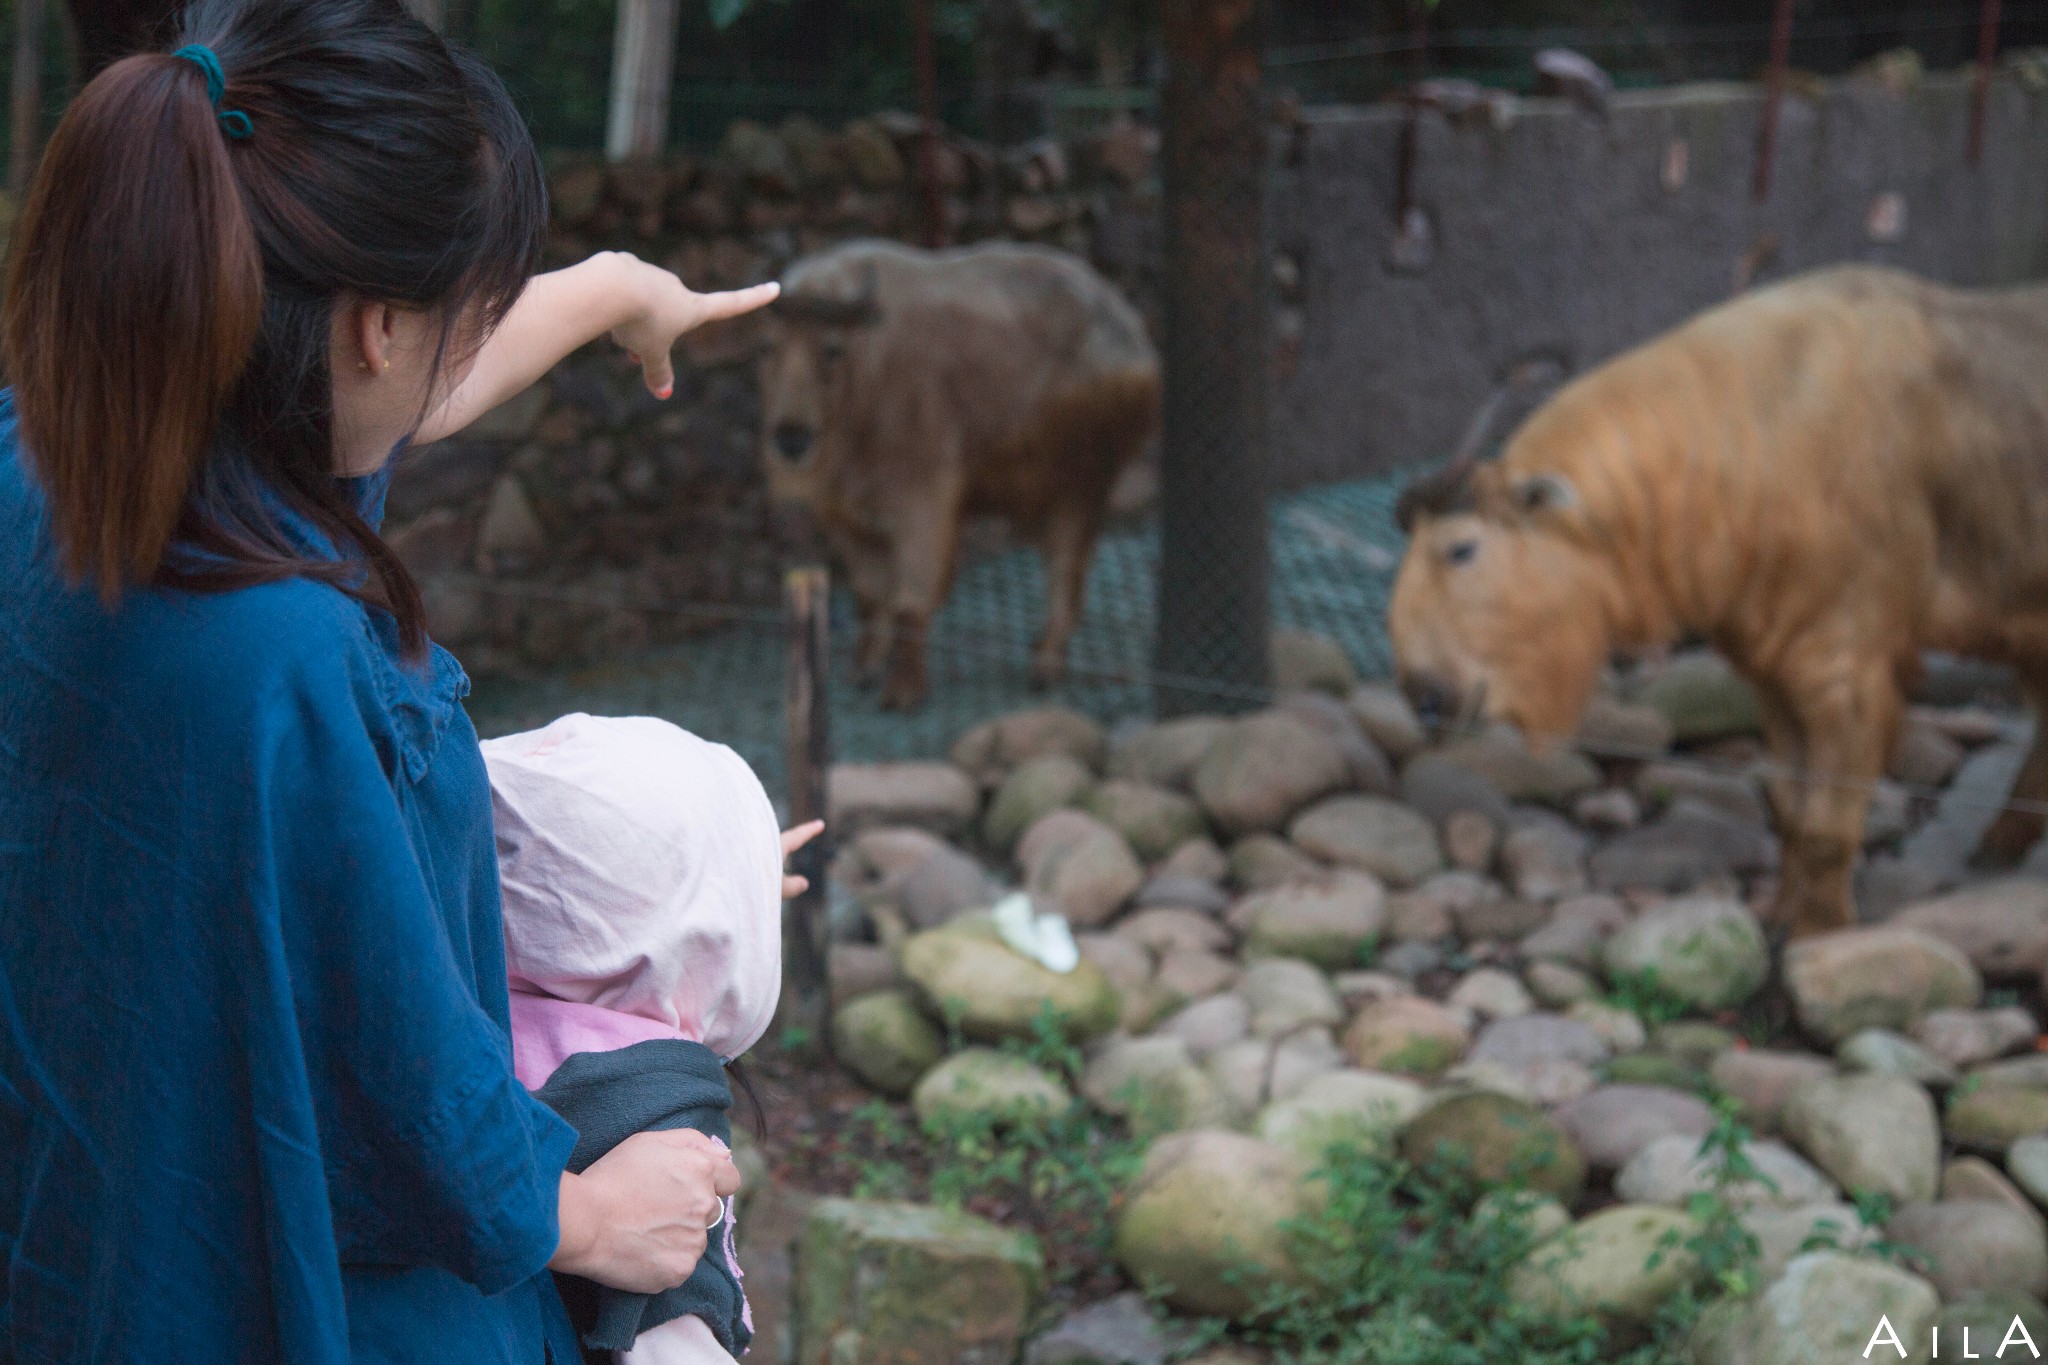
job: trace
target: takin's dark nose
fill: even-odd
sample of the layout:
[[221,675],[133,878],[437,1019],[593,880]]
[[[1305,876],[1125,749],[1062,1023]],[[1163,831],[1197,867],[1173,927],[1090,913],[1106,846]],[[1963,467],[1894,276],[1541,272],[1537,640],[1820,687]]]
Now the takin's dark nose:
[[1400,685],[1423,725],[1432,730],[1440,729],[1460,713],[1461,699],[1456,689],[1436,676],[1419,672],[1404,672],[1400,679]]
[[772,436],[775,447],[783,458],[793,461],[801,459],[812,447],[815,436],[813,429],[805,424],[794,422],[782,422],[775,427]]

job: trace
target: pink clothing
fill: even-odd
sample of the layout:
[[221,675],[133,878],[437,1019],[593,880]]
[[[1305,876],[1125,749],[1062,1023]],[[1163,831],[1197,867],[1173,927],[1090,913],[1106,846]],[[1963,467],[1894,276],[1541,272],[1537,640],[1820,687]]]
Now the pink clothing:
[[537,1092],[562,1062],[575,1052],[609,1051],[656,1039],[689,1039],[683,1031],[666,1023],[596,1006],[550,997],[514,981],[510,1000],[516,1074],[522,1085]]
[[[659,1038],[699,1042],[729,1061],[757,1042],[772,1017],[779,993],[783,858],[779,824],[759,779],[735,753],[653,718],[600,718],[574,713],[536,731],[484,742],[482,747],[490,779],[503,897],[515,1072],[527,1089],[538,1090],[573,1053],[611,1051]],[[621,1365],[734,1365],[706,1323],[686,1315],[641,1334]],[[732,1200],[722,1220],[725,1262],[738,1275]],[[751,1309],[741,1294],[741,1317],[751,1333]]]
[[750,1048],[767,1028],[779,997],[783,858],[776,814],[756,775],[735,753],[652,717],[600,718],[578,713],[534,731],[486,741],[482,747],[490,779],[501,877],[516,1071],[523,1084],[536,1089],[571,1052],[611,1050],[658,1037],[696,1040],[728,1060]]

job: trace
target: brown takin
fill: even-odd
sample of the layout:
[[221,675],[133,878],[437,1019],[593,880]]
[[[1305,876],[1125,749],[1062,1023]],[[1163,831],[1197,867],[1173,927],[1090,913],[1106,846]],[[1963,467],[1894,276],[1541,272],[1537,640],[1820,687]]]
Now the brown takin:
[[885,668],[881,703],[891,708],[914,708],[927,693],[926,634],[954,579],[964,517],[1002,516],[1037,544],[1046,564],[1046,621],[1031,665],[1034,684],[1045,685],[1061,676],[1097,534],[1117,475],[1144,452],[1158,424],[1160,381],[1156,353],[1135,310],[1107,282],[1074,256],[1007,243],[931,253],[883,242],[856,242],[803,258],[785,276],[773,341],[762,362],[763,456],[771,495],[810,508],[847,574],[862,624],[858,660],[865,677]]
[[[1496,462],[1457,464],[1409,489],[1401,512],[1412,537],[1393,595],[1389,622],[1399,668],[1413,695],[1463,717],[1510,720],[1537,740],[1569,735],[1611,652],[1654,647],[1694,633],[1722,651],[1758,691],[1772,763],[1770,791],[1784,851],[1775,920],[1796,936],[1851,923],[1851,880],[1872,784],[1883,774],[1922,651],[1943,650],[2014,665],[2038,712],[2048,694],[2048,288],[1959,292],[1884,269],[1840,268],[1814,273],[1731,301],[1573,381],[1529,418]],[[1986,854],[2014,859],[2042,833],[2041,814],[2008,809],[1985,837]],[[2048,723],[2015,784],[2016,804],[2048,801]]]

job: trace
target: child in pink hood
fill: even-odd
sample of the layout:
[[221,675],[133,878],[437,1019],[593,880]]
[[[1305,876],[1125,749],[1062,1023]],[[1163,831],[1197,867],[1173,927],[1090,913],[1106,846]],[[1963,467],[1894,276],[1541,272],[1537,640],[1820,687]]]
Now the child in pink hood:
[[[782,833],[761,782],[736,754],[660,720],[572,714],[541,729],[485,742],[500,866],[515,1066],[519,1079],[579,1130],[568,1168],[577,1172],[636,1131],[690,1126],[728,1143],[731,1096],[722,1068],[762,1037],[778,1004],[784,857],[816,829]],[[574,1321],[588,1348],[623,1352],[623,1365],[718,1365],[744,1352],[753,1332],[733,1245],[731,1200],[692,1279],[660,1295],[636,1295],[558,1276]]]

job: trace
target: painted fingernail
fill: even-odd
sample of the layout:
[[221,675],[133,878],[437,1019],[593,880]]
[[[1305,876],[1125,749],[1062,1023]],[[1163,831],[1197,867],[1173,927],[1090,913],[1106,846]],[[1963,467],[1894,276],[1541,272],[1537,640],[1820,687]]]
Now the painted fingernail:
[[656,391],[656,396],[660,399],[666,400],[672,396],[673,390],[673,384],[665,385]]

